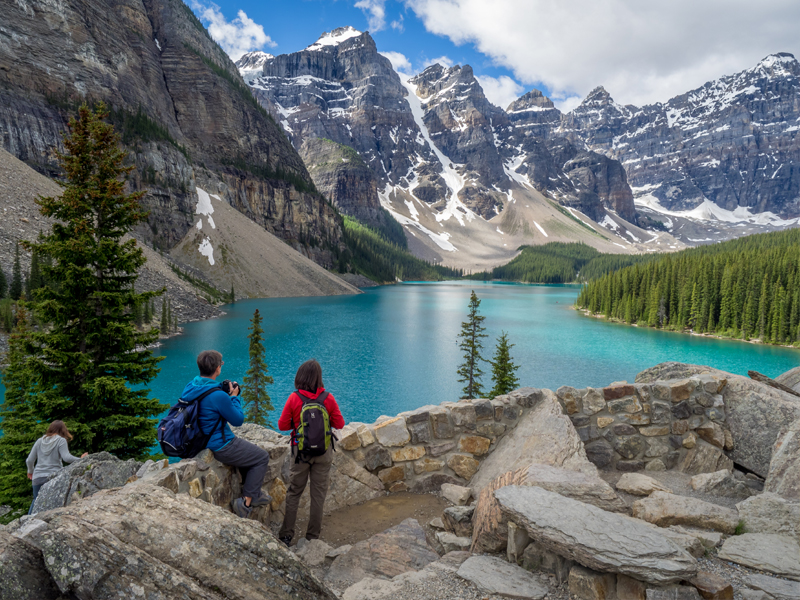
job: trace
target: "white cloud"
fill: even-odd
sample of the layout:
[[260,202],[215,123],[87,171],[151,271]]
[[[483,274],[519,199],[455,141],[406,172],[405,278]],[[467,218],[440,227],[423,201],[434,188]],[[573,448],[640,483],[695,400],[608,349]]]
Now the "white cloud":
[[377,32],[385,28],[386,23],[385,18],[385,0],[359,0],[353,5],[361,9],[367,17],[368,21],[368,27],[371,33]]
[[421,66],[420,71],[434,64],[439,64],[446,68],[450,68],[454,65],[454,61],[448,57],[443,55],[436,58],[428,59],[424,59]]
[[489,76],[475,76],[482,87],[487,98],[491,103],[504,109],[521,95],[525,88],[508,76],[503,75],[497,78]]
[[263,26],[254,22],[244,11],[239,10],[236,18],[229,22],[225,18],[219,6],[212,3],[204,4],[196,0],[192,0],[191,5],[193,9],[207,26],[209,33],[214,40],[218,42],[231,59],[235,61],[247,52],[263,49],[265,46],[274,47],[278,45],[264,32]]
[[395,71],[399,73],[411,75],[413,71],[412,65],[406,56],[399,52],[391,51],[387,51],[378,53],[387,58],[391,63]]
[[390,23],[391,28],[396,30],[401,33],[405,32],[404,31],[404,15],[399,15],[398,19],[394,20]]
[[800,20],[800,1],[787,0],[703,0],[528,0],[403,0],[420,17],[430,32],[448,37],[456,44],[470,43],[497,63],[510,69],[517,80],[529,85],[543,85],[552,91],[553,99],[564,105],[571,103],[570,96],[582,96],[598,85],[603,85],[619,103],[640,105],[666,99],[701,85],[706,81],[753,66],[759,60],[770,53],[800,49],[796,27]]

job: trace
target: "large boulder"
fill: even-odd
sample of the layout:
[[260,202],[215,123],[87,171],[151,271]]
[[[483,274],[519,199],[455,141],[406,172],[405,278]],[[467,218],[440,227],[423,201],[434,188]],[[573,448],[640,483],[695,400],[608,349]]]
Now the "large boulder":
[[740,502],[736,505],[740,518],[744,523],[745,531],[752,533],[769,533],[786,535],[796,538],[800,537],[800,502],[791,502],[776,494],[769,492],[764,493]]
[[440,558],[428,545],[424,530],[415,519],[407,519],[398,525],[355,544],[348,552],[337,557],[332,564],[325,578],[325,583],[338,590],[343,590],[367,577],[376,577],[388,579],[409,571],[417,571]]
[[647,496],[656,491],[672,492],[666,487],[656,480],[650,477],[640,473],[625,473],[618,481],[616,485],[616,490],[639,496]]
[[789,536],[773,534],[747,533],[728,538],[723,544],[718,553],[720,559],[725,560],[792,579],[800,581],[800,546],[797,539]]
[[670,362],[657,365],[638,374],[636,383],[651,383],[661,380],[680,379],[707,374],[726,379],[727,383],[722,391],[726,414],[726,425],[732,435],[734,444],[729,456],[734,462],[745,467],[762,477],[767,477],[774,445],[787,424],[800,420],[800,398],[746,377],[728,373],[704,366]]
[[507,598],[515,598],[537,600],[544,598],[550,590],[540,582],[538,578],[526,570],[496,557],[484,556],[471,556],[460,567],[457,572],[458,576],[476,585],[480,590],[489,595],[496,595]]
[[525,528],[536,543],[553,552],[595,570],[623,574],[652,584],[663,585],[689,579],[697,573],[696,560],[650,525],[620,514],[611,512],[535,487],[507,486],[494,492],[503,513],[517,524]]
[[239,518],[226,510],[141,480],[114,491],[103,491],[70,506],[40,514],[41,526],[20,529],[17,533],[41,551],[46,569],[62,593],[97,600],[145,597],[149,598],[226,599],[244,600],[301,598],[306,600],[333,599],[333,594],[311,574],[308,568],[258,522]]
[[730,534],[735,532],[739,519],[738,511],[693,498],[656,491],[648,497],[636,501],[633,505],[633,516],[661,527],[676,525],[711,529]]
[[34,514],[56,508],[64,507],[77,500],[88,497],[101,490],[121,487],[136,474],[143,465],[135,460],[123,461],[106,452],[100,452],[79,460],[61,470],[42,487],[34,504],[33,510]]
[[568,416],[564,413],[555,393],[549,390],[539,390],[536,395],[538,402],[498,444],[489,456],[485,458],[477,472],[469,482],[474,496],[478,497],[479,492],[496,478],[504,473],[526,467],[532,464],[543,464],[596,475],[596,468],[588,460],[580,437]]
[[474,529],[473,550],[494,551],[503,551],[507,541],[507,527],[502,512],[493,492],[507,485],[534,486],[611,511],[623,511],[627,509],[626,504],[617,495],[613,488],[591,469],[587,468],[587,472],[575,471],[543,464],[533,464],[524,469],[502,475],[481,491],[477,504],[473,521]]
[[763,591],[771,598],[778,600],[797,600],[800,596],[800,582],[789,581],[765,575],[755,573],[747,576],[745,582],[750,588]]
[[775,378],[775,381],[800,393],[800,365],[786,372]]
[[61,597],[59,590],[47,572],[41,552],[35,547],[30,544],[7,533],[0,531],[0,596],[0,600],[55,600]]
[[800,419],[797,419],[786,428],[779,436],[775,444],[764,487],[764,491],[773,492],[793,501],[800,501]]

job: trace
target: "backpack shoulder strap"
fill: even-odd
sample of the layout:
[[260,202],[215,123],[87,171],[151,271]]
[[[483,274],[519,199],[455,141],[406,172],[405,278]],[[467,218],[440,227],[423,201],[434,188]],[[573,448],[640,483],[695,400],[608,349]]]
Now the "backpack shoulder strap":
[[[195,402],[200,403],[202,400],[213,392],[223,389],[219,386],[215,386],[210,389],[205,391],[197,397],[190,402]],[[181,397],[180,400],[184,400]]]
[[324,406],[324,402],[327,398],[329,396],[329,392],[328,391],[324,391],[315,401],[320,404]]
[[[224,391],[221,386],[215,386],[210,389],[205,391],[199,396],[194,400],[199,404],[204,399],[212,393],[216,391]],[[211,436],[220,426],[224,420],[221,414],[217,422],[213,427],[208,435]],[[202,432],[202,428],[200,428],[201,434]]]

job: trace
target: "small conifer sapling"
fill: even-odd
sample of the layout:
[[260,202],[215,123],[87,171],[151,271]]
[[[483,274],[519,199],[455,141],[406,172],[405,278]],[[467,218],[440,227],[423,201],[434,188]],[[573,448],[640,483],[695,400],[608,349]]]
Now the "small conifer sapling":
[[520,366],[514,364],[510,354],[510,349],[514,347],[514,344],[509,343],[507,332],[502,332],[498,339],[495,354],[491,362],[492,368],[492,380],[494,384],[494,389],[490,392],[490,396],[494,397],[507,394],[515,389],[519,386],[519,380],[516,376],[516,372]]

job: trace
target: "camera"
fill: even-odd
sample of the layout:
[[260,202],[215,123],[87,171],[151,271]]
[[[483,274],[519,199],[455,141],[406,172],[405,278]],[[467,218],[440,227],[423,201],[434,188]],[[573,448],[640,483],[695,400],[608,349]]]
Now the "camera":
[[239,386],[238,382],[229,380],[223,380],[220,385],[223,391],[230,395],[234,388],[238,388]]

